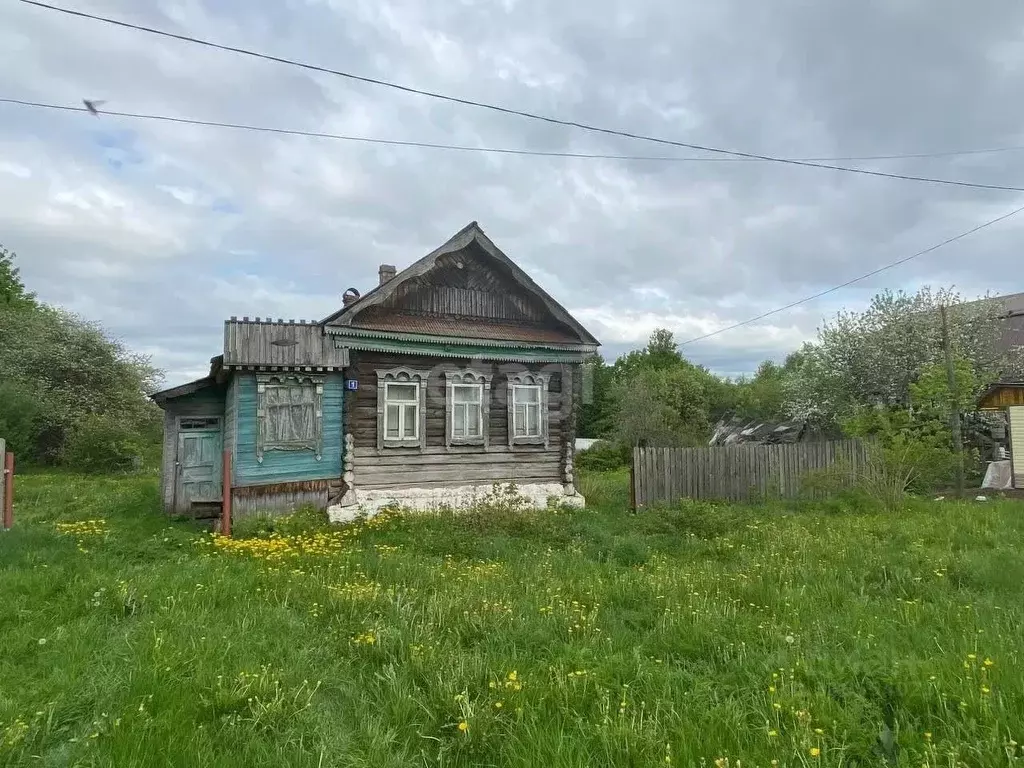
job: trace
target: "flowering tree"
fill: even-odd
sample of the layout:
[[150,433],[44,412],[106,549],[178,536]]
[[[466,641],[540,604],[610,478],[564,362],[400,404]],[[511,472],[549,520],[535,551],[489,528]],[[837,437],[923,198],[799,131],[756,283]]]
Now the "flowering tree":
[[884,292],[874,297],[868,309],[862,312],[842,312],[819,330],[817,343],[805,345],[800,366],[787,383],[787,408],[794,416],[837,424],[855,415],[861,408],[886,407],[910,409],[913,386],[928,368],[944,362],[940,307],[947,306],[950,346],[959,371],[967,374],[958,384],[958,397],[966,404],[974,401],[979,389],[1019,362],[1019,357],[999,352],[1000,318],[1004,311],[1000,302],[991,300],[966,302],[953,289],[932,290],[926,287],[914,294]]

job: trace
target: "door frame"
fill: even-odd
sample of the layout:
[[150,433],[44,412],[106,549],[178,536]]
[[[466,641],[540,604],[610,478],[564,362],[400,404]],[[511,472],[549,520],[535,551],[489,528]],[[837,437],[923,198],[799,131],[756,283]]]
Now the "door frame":
[[[224,427],[224,416],[217,414],[207,415],[175,416],[175,450],[172,507],[176,513],[187,513],[189,509],[189,500],[184,497],[182,456],[180,454],[182,434],[215,434],[219,437],[217,449],[218,453],[223,453]],[[198,428],[183,428],[182,423],[195,420],[216,421],[215,425],[206,426]],[[223,497],[223,478],[216,478],[221,487],[221,497]]]

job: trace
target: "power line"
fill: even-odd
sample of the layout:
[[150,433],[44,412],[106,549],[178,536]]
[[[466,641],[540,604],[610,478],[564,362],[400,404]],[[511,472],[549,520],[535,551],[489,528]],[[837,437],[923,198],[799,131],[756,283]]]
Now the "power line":
[[[117,117],[201,126],[310,137],[363,143],[469,152],[562,158],[668,162],[758,162],[747,158],[640,155],[548,151],[497,147],[487,147],[388,139],[230,122],[205,120],[146,113],[138,113],[109,110],[96,110],[101,114]],[[906,155],[883,155],[836,158],[795,158],[802,160],[877,160],[949,156],[953,155],[989,153],[1024,149],[1020,146]],[[9,98],[0,98],[0,103],[60,111],[94,114],[88,108]]]
[[66,8],[35,0],[20,0],[20,2],[40,8],[207,47],[322,73],[335,75],[355,81],[458,104],[568,127],[572,127],[591,132],[751,160],[757,160],[879,177],[966,187],[1007,191],[1024,191],[1024,188],[968,182],[890,173],[802,159],[780,157],[702,145],[661,138],[564,119],[425,90],[393,82],[311,64],[235,46],[229,46],[198,38]]
[[679,346],[684,346],[713,337],[726,332],[758,321],[837,291],[932,252],[1009,218],[1024,211],[1024,205],[1009,212],[908,256],[887,264],[862,275],[835,286],[748,319],[680,343]]

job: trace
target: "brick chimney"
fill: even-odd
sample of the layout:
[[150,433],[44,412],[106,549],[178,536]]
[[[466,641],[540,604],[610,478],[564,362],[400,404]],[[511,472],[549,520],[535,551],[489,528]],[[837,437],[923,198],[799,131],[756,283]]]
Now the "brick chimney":
[[381,264],[379,268],[379,284],[383,285],[396,276],[396,266],[385,264]]

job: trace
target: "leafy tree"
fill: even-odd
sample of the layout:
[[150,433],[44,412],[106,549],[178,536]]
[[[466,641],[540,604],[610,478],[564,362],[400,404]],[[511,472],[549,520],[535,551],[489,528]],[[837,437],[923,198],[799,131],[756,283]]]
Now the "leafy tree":
[[13,451],[31,461],[55,465],[66,464],[89,470],[125,469],[144,456],[156,454],[160,422],[158,409],[145,397],[154,390],[160,375],[145,357],[132,354],[119,342],[106,336],[100,327],[64,311],[39,304],[21,282],[10,253],[3,251],[0,257],[0,432],[7,439]]
[[749,379],[742,379],[734,383],[735,391],[733,412],[746,419],[770,421],[782,420],[786,418],[786,384],[789,374],[785,368],[769,360],[762,363],[753,377]]
[[[999,324],[1002,307],[997,301],[965,302],[953,290],[923,288],[915,294],[884,292],[875,296],[865,312],[843,312],[819,330],[817,343],[805,345],[793,363],[794,373],[786,382],[786,409],[794,415],[830,423],[841,423],[865,408],[881,407],[910,408],[911,388],[926,368],[942,361],[940,306],[947,305],[951,346],[955,356],[969,362],[975,384],[992,381],[1013,362],[998,352]],[[978,395],[977,389],[964,387],[964,396]]]
[[35,295],[27,291],[20,277],[18,268],[14,264],[15,254],[0,245],[0,306],[30,308],[36,306]]
[[615,404],[612,392],[613,370],[610,366],[606,365],[601,357],[597,356],[585,364],[588,370],[583,374],[591,377],[592,393],[591,402],[581,405],[578,430],[581,437],[600,438],[609,436],[614,428]]

